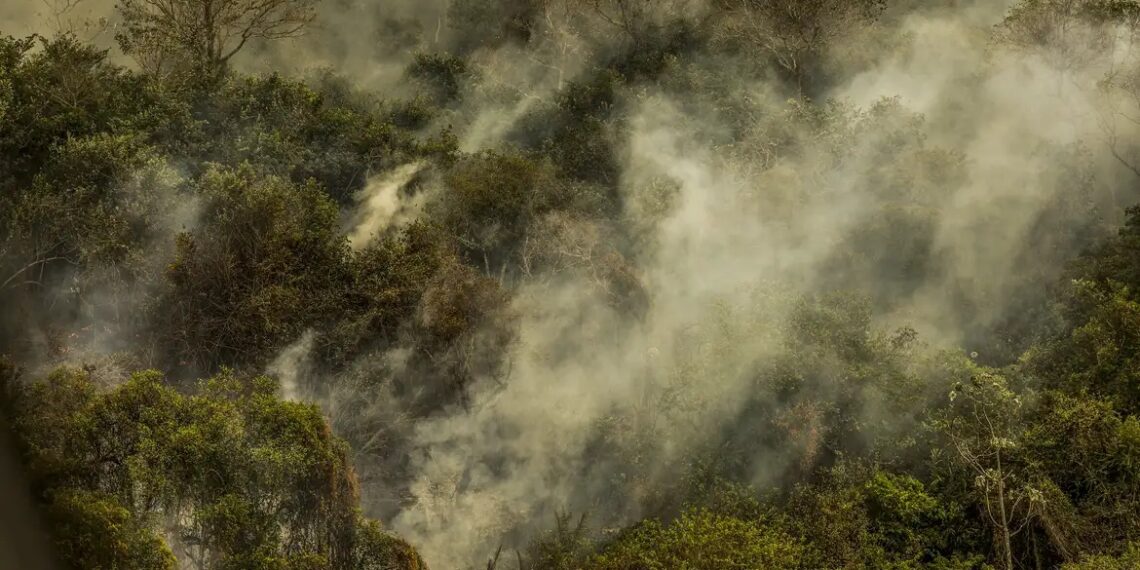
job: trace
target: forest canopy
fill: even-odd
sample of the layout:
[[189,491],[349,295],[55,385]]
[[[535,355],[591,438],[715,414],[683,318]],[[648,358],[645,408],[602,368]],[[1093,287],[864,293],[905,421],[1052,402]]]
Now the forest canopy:
[[1140,567],[1140,48],[1140,3],[1133,0],[17,0],[0,6],[0,474],[10,453],[22,476],[8,489],[31,506],[25,520],[56,569],[191,569],[846,570],[1122,570]]

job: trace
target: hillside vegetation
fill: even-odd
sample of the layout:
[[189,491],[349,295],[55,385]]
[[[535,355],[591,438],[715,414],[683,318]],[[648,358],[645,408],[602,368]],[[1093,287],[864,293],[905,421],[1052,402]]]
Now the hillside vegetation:
[[417,2],[365,0],[18,0],[0,23],[0,415],[23,465],[42,529],[60,568],[118,569],[856,570],[1120,570],[1140,568],[1140,205],[1140,2],[1133,0],[444,0]]

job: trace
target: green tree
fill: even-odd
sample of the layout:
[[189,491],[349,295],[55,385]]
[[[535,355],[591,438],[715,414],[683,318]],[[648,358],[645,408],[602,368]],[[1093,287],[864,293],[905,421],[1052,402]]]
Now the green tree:
[[82,490],[67,489],[55,492],[45,510],[47,522],[56,538],[54,545],[56,557],[64,561],[68,568],[80,569],[113,568],[128,570],[174,570],[177,566],[173,553],[158,534],[110,496]]
[[1128,552],[1119,557],[1107,556],[1090,556],[1083,559],[1078,563],[1064,564],[1060,570],[1128,570],[1140,566],[1140,549],[1133,545],[1129,545]]
[[709,570],[727,568],[763,568],[775,570],[797,568],[802,551],[802,545],[781,530],[759,523],[716,514],[705,510],[688,511],[676,520],[666,525],[654,520],[644,521],[625,531],[585,566],[592,570]]
[[976,492],[985,519],[994,530],[996,549],[1002,561],[1001,568],[1014,570],[1014,536],[1025,530],[1039,512],[1044,498],[1040,489],[1036,488],[1018,460],[1019,450],[1025,443],[1025,424],[1022,398],[1011,390],[1004,376],[980,370],[968,383],[957,384],[950,394],[951,408],[933,422],[952,446],[952,453],[962,467],[973,475]]
[[238,364],[264,362],[272,351],[337,312],[342,290],[349,277],[347,240],[338,232],[338,209],[314,183],[299,187],[277,177],[259,177],[250,165],[233,170],[217,168],[206,173],[197,184],[205,204],[201,213],[202,225],[177,237],[175,258],[166,270],[169,286],[158,302],[154,325],[162,346],[178,365],[200,370],[211,370],[223,363]]
[[[55,525],[55,537],[65,562],[76,567],[172,568],[172,551],[204,568],[348,568],[371,567],[422,568],[416,552],[358,515],[358,487],[345,444],[334,436],[317,407],[279,400],[277,383],[269,378],[240,379],[228,371],[203,382],[195,393],[185,395],[171,389],[156,372],[137,373],[123,385],[105,392],[94,386],[89,371],[60,369],[43,381],[14,387],[14,424],[38,495]],[[170,537],[169,549],[158,533]]]

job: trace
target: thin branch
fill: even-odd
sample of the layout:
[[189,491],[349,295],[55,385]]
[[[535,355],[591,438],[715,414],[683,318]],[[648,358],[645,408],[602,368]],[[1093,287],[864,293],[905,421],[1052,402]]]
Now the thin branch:
[[[0,288],[7,288],[17,278],[24,273],[36,267],[42,267],[50,262],[63,260],[75,265],[79,264],[63,256],[54,256],[54,257],[39,259],[26,265],[7,278],[0,286]],[[24,283],[16,284],[18,285],[32,282],[30,281],[25,281]]]

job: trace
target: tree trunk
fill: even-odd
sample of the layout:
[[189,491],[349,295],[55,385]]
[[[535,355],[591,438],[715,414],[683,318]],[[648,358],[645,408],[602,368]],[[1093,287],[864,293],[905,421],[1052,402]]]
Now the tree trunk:
[[998,484],[999,506],[1002,538],[1004,551],[1005,566],[1006,570],[1014,570],[1012,559],[1012,553],[1008,514],[1006,508],[1004,496],[1004,475],[1001,464],[1000,451],[996,456]]

